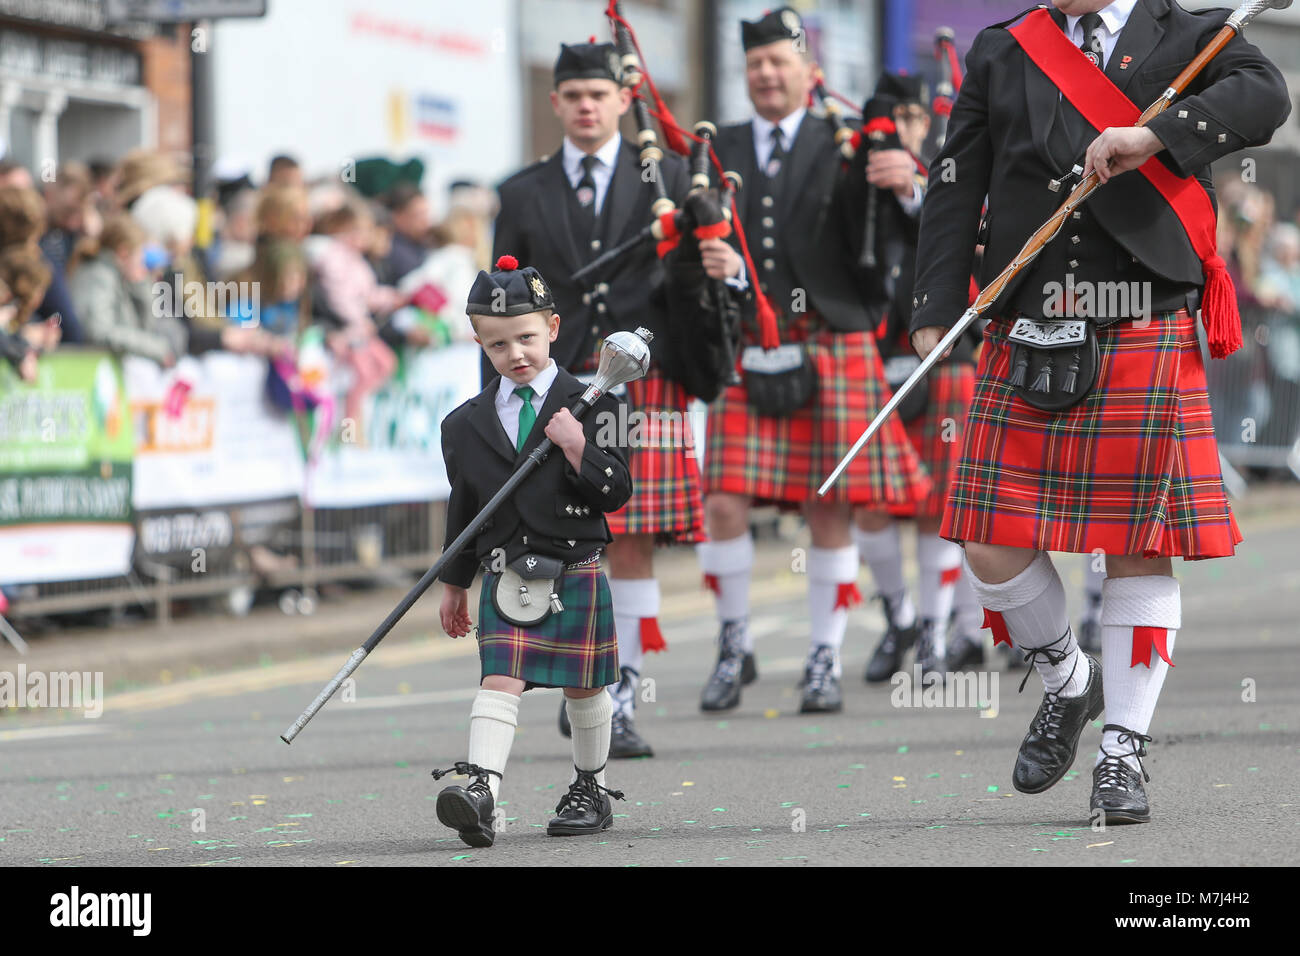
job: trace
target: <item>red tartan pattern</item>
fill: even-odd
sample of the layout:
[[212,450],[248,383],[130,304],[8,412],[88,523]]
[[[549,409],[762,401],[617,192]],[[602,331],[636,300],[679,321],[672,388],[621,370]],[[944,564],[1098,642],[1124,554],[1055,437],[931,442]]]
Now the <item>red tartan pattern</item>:
[[642,412],[645,418],[634,420],[630,416],[631,434],[637,444],[630,452],[629,465],[634,493],[624,508],[606,515],[612,535],[650,533],[661,544],[687,544],[707,540],[704,528],[700,473],[695,451],[694,436],[688,415],[689,397],[681,385],[666,377],[653,365],[646,377],[627,383],[629,412]]
[[1060,413],[1043,412],[1020,401],[1009,384],[1009,319],[998,318],[987,327],[961,459],[952,481],[940,533],[949,539],[1077,553],[1102,552],[1197,559],[1232,555],[1242,537],[1224,494],[1203,365],[1194,319],[1184,311],[1154,315],[1144,328],[1134,321],[1099,330],[1101,362],[1095,391],[1075,407]]
[[[706,493],[719,492],[748,496],[758,503],[804,503],[816,497],[816,491],[891,396],[871,332],[837,333],[823,327],[809,334],[805,330],[816,320],[808,317],[794,329],[782,329],[782,342],[805,341],[818,371],[818,388],[810,404],[785,418],[763,417],[747,404],[744,384],[727,388],[710,406],[704,480]],[[924,499],[931,487],[927,472],[907,439],[902,423],[892,415],[839,479],[824,500],[871,506],[905,505]]]
[[971,364],[964,362],[945,362],[932,369],[925,380],[929,390],[927,406],[923,413],[904,425],[907,436],[923,463],[932,481],[931,493],[918,505],[894,506],[888,509],[894,516],[904,518],[942,516],[948,495],[949,483],[960,458],[967,415],[974,394],[975,370]]

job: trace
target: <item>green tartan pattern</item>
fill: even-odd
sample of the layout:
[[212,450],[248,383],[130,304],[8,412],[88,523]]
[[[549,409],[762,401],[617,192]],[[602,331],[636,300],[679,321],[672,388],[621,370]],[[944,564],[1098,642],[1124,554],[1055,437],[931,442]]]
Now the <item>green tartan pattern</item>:
[[[564,571],[559,594],[565,611],[551,614],[536,626],[522,629],[502,619],[493,606],[491,593],[499,574],[485,571],[481,589],[478,632],[482,676],[503,675],[526,681],[527,687],[599,688],[620,680],[617,640],[609,586],[599,564]],[[534,595],[534,600],[547,600],[550,595]]]

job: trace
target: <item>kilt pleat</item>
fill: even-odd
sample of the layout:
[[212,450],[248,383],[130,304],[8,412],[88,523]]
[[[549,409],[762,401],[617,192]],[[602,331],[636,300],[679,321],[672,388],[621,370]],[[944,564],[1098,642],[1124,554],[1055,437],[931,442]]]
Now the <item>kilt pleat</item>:
[[1075,407],[1059,413],[1039,411],[1020,400],[1009,385],[1009,319],[998,318],[987,326],[960,462],[952,479],[940,534],[951,539],[1056,551],[1171,556],[1198,559],[1231,555],[1242,538],[1224,493],[1195,319],[1184,311],[1156,314],[1146,323],[1124,322],[1099,330],[1100,364],[1096,389]]
[[924,412],[904,425],[907,437],[918,454],[932,482],[931,491],[920,504],[891,506],[888,511],[896,517],[938,517],[943,514],[951,479],[961,455],[967,414],[974,394],[975,368],[971,363],[950,361],[933,367],[927,377],[928,401]]
[[634,493],[622,509],[605,515],[613,535],[653,534],[660,544],[688,544],[705,540],[700,473],[688,413],[689,397],[681,385],[665,377],[656,367],[652,367],[646,377],[627,383],[630,435],[635,443],[629,454],[629,465]]
[[482,676],[503,675],[526,681],[527,687],[598,688],[620,680],[617,641],[609,586],[599,564],[567,570],[561,580],[560,596],[565,611],[552,614],[534,627],[520,628],[503,620],[492,605],[491,590],[500,575],[485,570],[480,595],[478,638]]
[[[891,396],[871,333],[838,333],[822,328],[805,335],[782,335],[782,341],[805,341],[817,369],[819,384],[811,403],[786,418],[762,417],[748,404],[744,384],[728,387],[709,407],[708,448],[704,472],[705,491],[744,495],[760,503],[803,503],[815,498],[817,489]],[[930,491],[931,482],[900,421],[892,416],[849,466],[825,499],[869,506],[907,505],[923,500]]]

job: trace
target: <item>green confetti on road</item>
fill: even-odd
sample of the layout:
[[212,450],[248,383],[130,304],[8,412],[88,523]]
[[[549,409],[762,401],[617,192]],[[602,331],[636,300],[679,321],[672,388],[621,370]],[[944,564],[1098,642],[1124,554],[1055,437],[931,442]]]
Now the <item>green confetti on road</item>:
[[461,855],[455,856],[450,859],[453,861],[459,861],[463,860],[472,859],[472,854]]
[[987,792],[993,793],[998,791],[998,785],[989,785],[987,788]]
[[727,812],[727,809],[723,807],[715,807],[711,812],[719,813],[723,813]]
[[310,818],[314,815],[311,813],[299,813],[297,814],[290,814],[286,817],[290,819],[305,818]]
[[1041,848],[1031,848],[1029,852],[1049,852],[1049,850]]
[[410,764],[406,761],[397,761],[395,766],[399,768],[407,768]]
[[898,748],[897,753],[900,754],[904,754],[908,753],[909,749],[907,745],[903,745]]
[[1131,859],[1125,859],[1118,862],[1122,863],[1129,863],[1138,862],[1134,859],[1130,858]]

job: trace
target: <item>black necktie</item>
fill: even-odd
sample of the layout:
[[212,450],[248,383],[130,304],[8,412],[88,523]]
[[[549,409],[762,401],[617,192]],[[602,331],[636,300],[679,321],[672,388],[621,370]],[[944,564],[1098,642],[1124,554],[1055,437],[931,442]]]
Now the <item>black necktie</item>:
[[782,144],[783,139],[780,125],[774,127],[771,133],[772,147],[764,172],[769,179],[774,179],[778,176],[784,161],[786,154]]
[[588,217],[588,225],[594,225],[596,213],[596,185],[593,174],[593,169],[600,161],[595,155],[584,155],[581,161],[583,174],[576,189],[576,195],[580,205]]
[[[1096,135],[1077,109],[1062,96],[1060,100],[1057,119],[1068,140],[1068,152],[1072,162],[1080,157],[1081,153]],[[1080,50],[1085,53],[1100,71],[1103,67],[1104,47],[1100,28],[1103,23],[1099,13],[1093,12],[1082,15],[1080,22],[1084,38],[1080,45]]]

